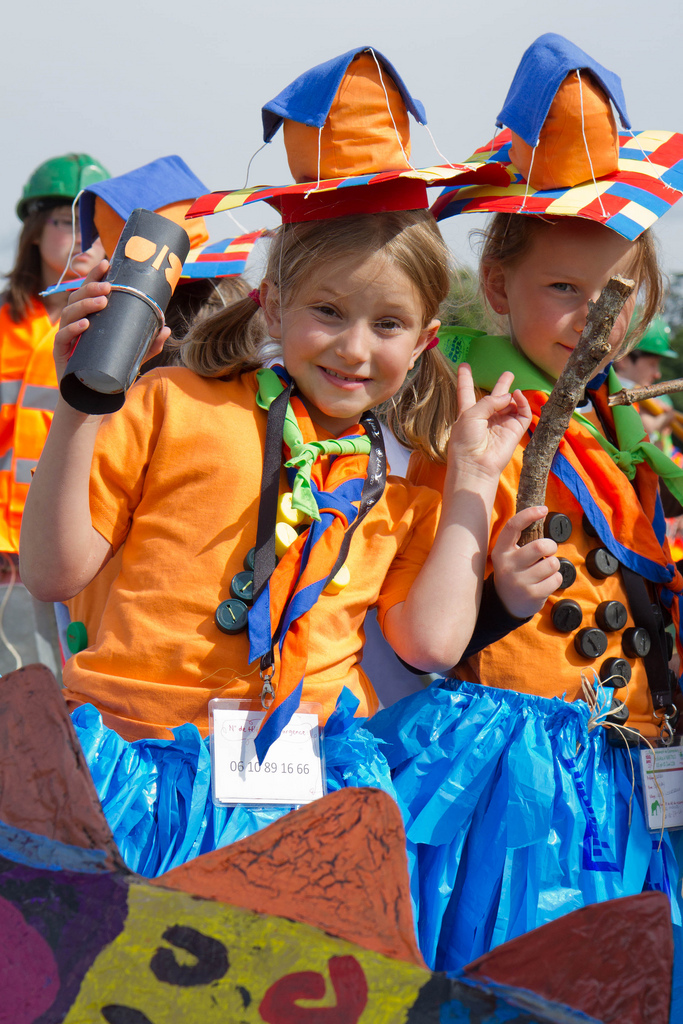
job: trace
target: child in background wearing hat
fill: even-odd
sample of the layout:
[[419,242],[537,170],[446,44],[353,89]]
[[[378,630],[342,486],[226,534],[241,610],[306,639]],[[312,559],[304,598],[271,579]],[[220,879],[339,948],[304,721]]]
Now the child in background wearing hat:
[[[492,502],[499,476],[529,422],[526,401],[508,394],[508,373],[475,405],[470,374],[462,367],[457,386],[459,417],[451,435],[443,512],[436,492],[388,477],[379,424],[367,411],[393,398],[419,359],[415,398],[428,424],[441,409],[456,410],[455,380],[435,348],[439,306],[449,292],[448,252],[427,206],[425,181],[411,169],[404,183],[407,139],[398,148],[391,122],[385,135],[395,148],[379,167],[365,160],[352,166],[362,175],[399,167],[379,183],[335,189],[336,176],[318,161],[318,185],[267,190],[286,221],[272,240],[267,271],[259,291],[194,326],[181,350],[184,366],[152,371],[132,386],[123,409],[104,420],[79,414],[60,400],[45,454],[33,480],[22,539],[22,567],[31,588],[45,599],[69,599],[122,547],[122,570],[113,584],[95,643],[66,663],[66,698],[113,831],[129,867],[149,876],[245,835],[286,812],[286,808],[211,807],[206,742],[208,700],[220,696],[249,698],[270,707],[257,739],[260,761],[302,701],[315,700],[334,721],[325,734],[328,786],[375,784],[392,791],[381,756],[352,714],[372,715],[378,702],[361,666],[364,613],[375,604],[387,638],[401,657],[421,670],[443,670],[461,656],[474,627]],[[270,507],[272,487],[261,490],[265,446],[275,453],[275,481],[301,517],[304,532],[294,533],[266,585],[256,587],[246,633],[231,590],[255,546],[261,508]],[[338,136],[347,140],[357,104],[346,101],[356,87],[371,92],[378,114],[400,121],[402,94],[390,65],[366,49],[332,62],[338,74],[323,121],[339,95],[346,99]],[[555,550],[553,541],[542,540],[520,554],[514,545],[521,529],[544,512],[535,507],[513,518],[498,545],[509,573],[517,577],[512,612],[523,616],[539,607],[558,579],[553,557],[530,572],[525,564]],[[103,263],[67,305],[54,349],[60,376],[75,339],[87,328],[87,317],[108,303]],[[313,165],[323,146],[313,129]],[[277,350],[283,365],[262,369]],[[297,160],[305,148],[294,124]],[[280,467],[283,443],[288,472]]]
[[[82,189],[109,176],[103,166],[86,154],[68,154],[45,161],[33,172],[26,184],[16,209],[22,225],[14,267],[7,276],[8,284],[0,310],[0,552],[18,553],[19,531],[26,493],[45,440],[57,399],[57,388],[52,351],[56,326],[67,297],[61,294],[41,299],[40,292],[57,282],[64,273],[73,278],[85,276],[102,257],[102,249],[86,254],[80,252],[78,215],[73,225],[71,203]],[[67,270],[67,262],[74,251],[76,255]]]
[[[179,365],[178,348],[193,323],[248,295],[250,288],[241,274],[259,232],[210,243],[204,219],[185,221],[184,216],[195,198],[206,191],[206,187],[178,155],[161,158],[125,174],[92,184],[82,192],[79,205],[81,231],[84,247],[101,246],[107,259],[111,259],[126,219],[138,207],[148,208],[188,228],[191,247],[177,286],[166,309],[165,321],[172,334],[161,352],[144,364],[144,373],[163,365]],[[83,650],[95,641],[110,586],[121,568],[121,550],[89,585],[69,601],[66,608],[61,603],[55,604],[64,657]]]
[[[670,347],[669,337],[671,329],[658,315],[650,324],[636,346],[614,362],[614,368],[625,388],[649,386],[661,380],[661,358],[675,358],[677,354]],[[672,455],[671,433],[670,426],[677,416],[669,396],[663,395],[658,398],[656,403],[661,411],[657,412],[637,406],[644,426],[651,439],[668,454]]]
[[[627,407],[607,408],[608,391],[621,389],[614,372],[605,366],[589,385],[587,401],[576,411],[553,463],[546,498],[546,533],[559,543],[561,585],[536,613],[529,608],[516,630],[468,657],[424,694],[381,712],[368,725],[388,745],[388,755],[400,804],[405,814],[421,949],[431,967],[456,970],[488,949],[588,903],[661,888],[672,900],[672,918],[677,927],[682,920],[676,900],[679,884],[671,835],[649,832],[636,749],[642,735],[651,744],[672,739],[676,678],[671,676],[665,623],[676,622],[683,580],[672,564],[657,490],[657,472],[679,487],[682,474],[644,436],[638,413]],[[590,300],[595,300],[614,273],[634,280],[642,294],[641,331],[662,303],[661,277],[649,231],[633,231],[633,238],[582,216],[553,216],[562,179],[535,185],[502,161],[494,171],[496,187],[455,188],[443,199],[453,212],[479,208],[509,211],[524,206],[525,214],[498,211],[485,231],[480,265],[481,287],[493,311],[506,321],[509,336],[485,337],[480,331],[460,338],[449,349],[454,362],[467,359],[477,386],[489,391],[504,368],[530,401],[534,425],[557,377],[582,334]],[[604,89],[619,97],[612,75],[559,36],[543,36],[525,55],[510,93],[528,99],[521,76],[535,55],[547,70],[548,58],[559,67],[558,104],[571,107],[563,80],[575,97],[578,69],[584,98],[589,92],[599,108],[592,122],[586,113],[585,126],[613,118]],[[512,611],[500,574],[508,568],[495,547],[515,508],[523,455],[530,434],[524,435],[499,484],[493,512],[485,590],[494,581],[505,608]],[[442,489],[444,467],[414,456],[408,475],[412,481]],[[635,302],[635,290],[612,328],[612,354],[622,351]],[[578,187],[563,207],[579,209],[579,187],[588,202],[601,192],[606,214],[613,212],[609,196],[591,182]],[[544,138],[526,163],[542,167]],[[584,144],[560,134],[574,158]],[[662,133],[681,158],[683,139]],[[509,133],[496,139],[501,151],[509,151]],[[579,170],[576,180],[590,179],[590,169]],[[549,95],[548,81],[533,94]],[[500,120],[517,127],[511,112]],[[669,204],[681,195],[668,188]],[[506,192],[500,176],[514,180]]]

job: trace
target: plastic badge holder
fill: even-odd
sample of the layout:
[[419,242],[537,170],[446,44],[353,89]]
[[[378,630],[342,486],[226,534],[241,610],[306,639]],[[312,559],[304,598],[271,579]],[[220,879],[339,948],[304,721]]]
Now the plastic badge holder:
[[683,829],[683,746],[672,746],[667,748],[657,747],[653,749],[646,747],[640,749],[640,761],[643,784],[643,792],[648,828],[653,832],[659,832],[663,827],[669,830]]
[[179,278],[190,247],[189,237],[183,228],[164,217],[143,209],[135,209],[128,219],[116,247],[106,279],[112,286],[107,306],[89,317],[89,327],[80,337],[68,363],[60,388],[63,398],[74,408],[87,414],[98,415],[114,412],[124,405],[126,391],[135,379],[147,350],[163,323],[163,316]]
[[321,798],[326,792],[321,722],[322,706],[317,703],[302,703],[281,735],[271,746],[263,763],[259,765],[254,745],[255,736],[266,713],[259,700],[214,698],[209,703],[209,717],[212,775],[212,796],[214,804],[221,806],[244,804],[255,806],[278,805],[297,807]]

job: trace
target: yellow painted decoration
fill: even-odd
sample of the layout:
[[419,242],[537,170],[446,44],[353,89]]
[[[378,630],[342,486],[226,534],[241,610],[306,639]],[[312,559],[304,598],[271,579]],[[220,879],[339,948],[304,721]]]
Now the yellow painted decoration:
[[277,558],[281,558],[294,541],[296,540],[298,535],[293,526],[285,522],[280,522],[276,524],[275,533],[275,549]]
[[134,235],[126,241],[125,252],[125,256],[130,259],[136,262],[146,262],[156,251],[156,243],[147,238],[138,235]]
[[152,264],[152,269],[159,270],[166,256],[169,252],[169,246],[164,244],[158,254],[156,258]]
[[325,588],[325,593],[332,594],[337,594],[350,583],[350,572],[345,562],[337,573]]
[[174,291],[183,270],[183,265],[179,257],[173,252],[169,252],[168,258],[169,266],[165,271],[165,277],[173,292]]
[[116,1019],[147,1020],[156,1024],[224,1024],[231,1021],[246,1024],[305,1024],[317,1009],[338,1007],[333,1019],[341,1024],[391,1024],[405,1020],[422,987],[432,977],[428,971],[410,963],[393,960],[332,937],[309,926],[267,916],[135,882],[127,894],[129,911],[123,932],[96,957],[65,1020],[65,1024],[79,1024]]
[[301,524],[311,522],[310,517],[300,510],[296,509],[292,507],[292,492],[286,492],[280,496],[278,503],[277,516],[277,522],[287,523],[293,527],[301,526]]

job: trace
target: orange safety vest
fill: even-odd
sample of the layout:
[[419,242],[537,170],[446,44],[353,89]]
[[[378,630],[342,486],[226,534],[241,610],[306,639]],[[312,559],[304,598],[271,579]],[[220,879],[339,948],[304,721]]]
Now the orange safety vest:
[[34,301],[27,316],[18,324],[11,319],[7,304],[0,309],[0,551],[18,553],[21,518],[32,473],[42,452],[58,397],[58,388],[52,352],[57,325],[52,324],[43,305]]

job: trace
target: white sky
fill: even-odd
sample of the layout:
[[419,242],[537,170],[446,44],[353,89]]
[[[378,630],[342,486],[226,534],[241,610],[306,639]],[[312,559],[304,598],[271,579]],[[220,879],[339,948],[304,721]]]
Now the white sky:
[[[0,186],[4,202],[0,212],[0,272],[10,269],[19,226],[13,208],[31,171],[46,158],[73,150],[89,152],[117,175],[165,154],[179,153],[211,190],[242,187],[248,160],[261,143],[260,107],[306,69],[355,46],[373,45],[395,64],[413,95],[422,100],[435,141],[450,160],[462,160],[489,139],[519,59],[532,40],[548,30],[564,34],[621,77],[633,127],[683,131],[682,72],[683,5],[679,1],[598,0],[490,0],[487,4],[448,0],[262,0],[254,5],[234,0],[118,0],[114,3],[42,0],[24,4],[15,1],[3,13],[3,35]],[[683,272],[683,201],[658,223],[664,269]],[[290,181],[280,132],[253,163],[249,184],[277,184]],[[483,220],[470,214],[444,222],[442,230],[457,257],[473,264],[466,234]],[[418,167],[441,162],[424,130],[411,122],[414,161]],[[236,215],[247,230],[277,224],[277,215],[264,204],[254,204]],[[226,214],[209,219],[212,238],[238,233]]]

